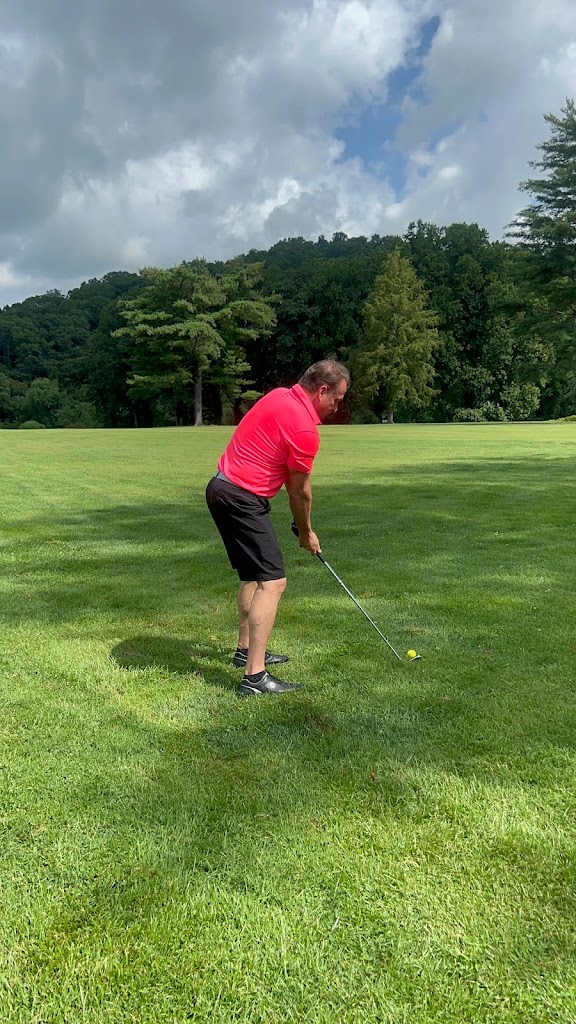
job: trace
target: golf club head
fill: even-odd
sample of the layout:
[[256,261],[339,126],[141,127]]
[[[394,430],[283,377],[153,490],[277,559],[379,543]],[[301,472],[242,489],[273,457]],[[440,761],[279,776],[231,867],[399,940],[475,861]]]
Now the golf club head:
[[415,657],[411,658],[410,659],[410,663],[423,660],[421,655],[416,655]]

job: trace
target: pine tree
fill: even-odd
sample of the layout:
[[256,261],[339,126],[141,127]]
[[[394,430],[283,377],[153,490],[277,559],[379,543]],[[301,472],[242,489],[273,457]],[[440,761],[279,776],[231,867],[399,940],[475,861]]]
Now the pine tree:
[[543,177],[527,179],[519,187],[534,198],[532,204],[522,210],[510,227],[509,236],[516,239],[519,249],[526,254],[522,269],[528,285],[540,297],[540,318],[548,333],[556,336],[559,356],[568,348],[573,354],[576,340],[576,106],[574,100],[567,99],[561,118],[549,113],[544,117],[550,128],[550,138],[539,146],[542,158],[529,166],[544,173]]
[[270,301],[255,292],[261,273],[257,264],[246,267],[232,263],[219,278],[211,274],[205,262],[199,260],[167,270],[148,267],[140,272],[148,285],[136,297],[120,301],[120,308],[127,325],[114,333],[128,340],[127,360],[132,372],[129,381],[131,394],[136,397],[151,397],[171,404],[178,422],[184,422],[194,407],[194,426],[203,423],[202,401],[204,384],[208,381],[217,385],[222,398],[233,399],[241,394],[250,368],[244,356],[244,346],[247,340],[268,334],[276,321]]
[[421,409],[429,404],[434,394],[432,383],[434,374],[433,355],[438,343],[437,317],[428,307],[426,293],[409,259],[397,251],[388,257],[364,306],[364,335],[353,360],[355,387],[368,399],[379,416],[385,413],[388,423],[394,422],[394,413],[399,409]]

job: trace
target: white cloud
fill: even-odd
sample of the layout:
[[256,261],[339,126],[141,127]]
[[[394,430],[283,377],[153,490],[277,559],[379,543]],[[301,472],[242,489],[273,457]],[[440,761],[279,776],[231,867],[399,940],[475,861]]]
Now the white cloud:
[[122,261],[127,267],[131,267],[135,266],[142,267],[149,262],[150,250],[150,239],[141,236],[139,237],[129,238],[124,244],[122,248]]
[[[517,185],[530,174],[529,161],[537,158],[536,146],[549,134],[542,116],[550,110],[558,114],[566,98],[576,91],[576,5],[570,0],[554,0],[545,6],[534,0],[484,0],[481,6],[474,0],[461,0],[457,8],[442,3],[442,26],[423,65],[420,83],[426,100],[405,103],[405,118],[399,135],[408,163],[407,211],[412,218],[478,221],[498,237],[526,200]],[[422,139],[435,140],[441,135],[435,146],[422,147]],[[459,167],[457,175],[450,169]]]
[[542,79],[565,86],[568,93],[572,95],[576,94],[576,42],[572,42],[559,49],[553,58],[543,56],[534,75],[538,79]]
[[367,98],[374,92],[381,92],[385,82],[385,77],[402,59],[408,37],[414,28],[414,21],[406,7],[396,2],[374,3],[358,0],[313,0],[312,8],[287,21],[289,28],[275,55],[275,60],[279,60],[299,78],[302,74],[327,96],[333,93],[339,102],[346,102],[351,92],[355,92]]
[[462,175],[462,169],[460,165],[456,164],[452,164],[443,167],[439,169],[438,174],[439,179],[447,182],[454,181]]
[[9,261],[0,262],[0,289],[13,289],[27,284],[28,280],[25,276],[19,275],[15,272],[13,266]]
[[[0,180],[0,304],[20,293],[150,262],[168,265],[199,255],[217,259],[291,235],[401,233],[411,219],[478,221],[497,235],[525,201],[516,189],[547,130],[542,115],[576,92],[576,4],[571,0],[452,0],[211,0],[165,0],[164,5],[142,4],[136,21],[113,0],[77,0],[72,18],[65,0],[47,6],[40,0],[4,0],[0,14],[0,129],[4,141]],[[405,100],[397,143],[406,163],[406,184],[399,193],[386,178],[389,145],[378,168],[344,153],[337,126],[363,104],[386,101],[390,78],[417,40],[420,25],[435,14],[441,25],[420,71],[419,90]]]

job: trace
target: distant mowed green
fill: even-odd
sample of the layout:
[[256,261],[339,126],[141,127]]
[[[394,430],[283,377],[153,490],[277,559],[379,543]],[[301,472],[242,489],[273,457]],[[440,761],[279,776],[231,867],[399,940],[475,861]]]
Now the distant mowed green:
[[[273,518],[284,549],[289,582],[273,636],[273,648],[291,655],[282,676],[304,683],[295,695],[241,700],[231,656],[236,641],[235,578],[204,503],[204,487],[230,434],[229,428],[1,432],[0,721],[1,880],[0,931],[0,1020],[16,1024],[232,1024],[547,1024],[576,1022],[576,769],[575,690],[576,423],[325,427],[313,477],[313,522],[325,556],[403,657],[399,663],[322,564],[297,548],[285,494],[274,500]],[[423,661],[411,664],[405,654],[414,647]]]

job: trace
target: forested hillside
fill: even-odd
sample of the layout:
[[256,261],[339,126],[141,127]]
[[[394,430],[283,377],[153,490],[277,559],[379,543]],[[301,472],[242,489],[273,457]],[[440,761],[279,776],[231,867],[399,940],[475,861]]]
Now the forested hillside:
[[208,264],[191,250],[190,261],[169,270],[145,267],[140,273],[112,272],[63,294],[53,291],[0,309],[0,425],[6,428],[33,422],[47,427],[179,425],[237,421],[249,402],[275,385],[293,383],[309,363],[331,355],[350,365],[354,379],[346,416],[357,423],[387,420],[464,421],[553,418],[576,414],[576,110],[571,100],[559,116],[548,115],[549,137],[534,168],[542,175],[520,184],[531,201],[510,227],[506,241],[492,241],[477,224],[412,223],[403,236],[348,237],[341,233],[312,242],[299,237],[280,241],[268,251],[253,251],[224,263]]

